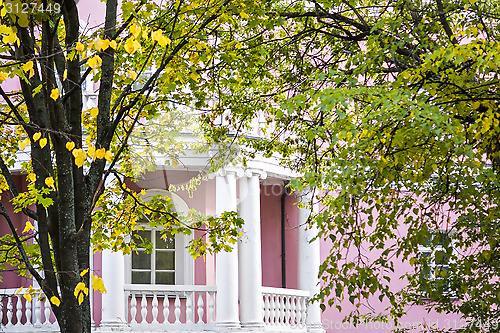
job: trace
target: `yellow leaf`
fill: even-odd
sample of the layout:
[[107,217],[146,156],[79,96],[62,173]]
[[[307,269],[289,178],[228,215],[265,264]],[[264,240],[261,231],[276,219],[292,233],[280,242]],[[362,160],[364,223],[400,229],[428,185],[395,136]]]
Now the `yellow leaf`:
[[145,195],[146,193],[145,189],[141,189],[141,193],[140,191],[141,195]]
[[15,296],[19,294],[23,289],[23,287],[20,287],[16,292],[14,295]]
[[137,77],[137,73],[134,71],[129,71],[128,74],[131,79],[135,81]]
[[7,44],[13,44],[17,42],[18,40],[17,36],[15,32],[13,32],[3,37],[3,42]]
[[30,61],[26,63],[22,66],[23,71],[27,72],[32,69],[33,69],[33,61]]
[[54,88],[56,89],[52,89],[52,91],[50,95],[50,96],[53,100],[57,100],[59,96],[59,92],[58,88]]
[[80,277],[81,275],[82,277],[88,273],[89,269],[88,268],[84,270],[80,273]]
[[92,283],[92,287],[94,290],[98,290],[102,293],[107,293],[103,283],[102,278],[98,277],[94,275],[91,275]]
[[88,295],[89,290],[88,289],[83,282],[79,282],[76,286],[74,290],[74,293],[75,297],[78,297],[79,294],[84,293],[86,295]]
[[36,180],[36,175],[34,173],[30,173],[28,176],[28,177],[31,182],[35,182]]
[[93,157],[95,152],[95,147],[94,145],[90,145],[88,148],[88,156]]
[[30,221],[26,221],[26,224],[24,230],[23,228],[23,233],[27,233],[26,232],[34,230],[34,226],[32,225]]
[[41,133],[39,132],[38,132],[33,135],[33,139],[35,142],[39,140],[38,139],[41,137]]
[[53,295],[50,299],[50,302],[56,306],[58,307],[59,306],[61,302],[58,297],[54,296]]
[[243,12],[241,12],[240,15],[243,19],[248,19],[249,17],[247,13]]
[[24,150],[26,148],[26,144],[25,141],[21,141],[19,144],[19,148],[22,150]]
[[135,36],[133,37],[138,37],[141,31],[141,28],[137,25],[135,23],[129,28],[130,32]]
[[64,82],[67,78],[67,69],[65,69],[63,73],[63,80]]
[[23,297],[29,302],[33,301],[32,300],[32,296],[29,294],[23,294]]
[[136,38],[129,38],[125,44],[125,50],[130,54],[136,53],[135,52],[139,49],[141,45],[134,39]]
[[113,41],[110,41],[109,46],[110,44],[110,47],[116,50],[118,45],[117,44],[115,40],[111,40]]
[[3,81],[7,79],[8,77],[8,73],[5,73],[1,72],[0,75],[0,81]]
[[76,158],[78,157],[79,153],[81,150],[82,149],[76,149],[72,151],[72,155]]
[[81,52],[84,51],[85,48],[83,44],[79,42],[77,42],[75,48],[76,50]]
[[161,36],[158,40],[158,44],[159,42],[160,46],[164,47],[168,44],[170,44],[170,40],[167,38],[163,36]]
[[39,143],[41,148],[43,149],[46,145],[47,143],[47,138],[42,138]]
[[74,149],[75,145],[75,143],[71,141],[70,141],[66,143],[66,148],[68,151],[72,151]]
[[81,292],[78,297],[78,301],[79,305],[83,302],[84,298],[83,294]]
[[112,154],[110,150],[109,150],[107,151],[106,151],[105,155],[105,159],[109,162],[113,161],[112,160]]
[[103,148],[99,148],[101,149],[96,150],[96,155],[95,153],[96,158],[101,159],[105,157],[105,149]]
[[99,111],[98,112],[98,108],[93,108],[88,111],[90,111],[90,115],[93,117],[96,117],[97,116]]
[[86,152],[81,149],[74,149],[72,152],[72,153],[75,158],[75,164],[79,167],[83,166],[84,163],[86,159]]
[[51,177],[47,177],[45,180],[45,184],[49,187],[54,187],[54,179]]
[[156,30],[151,33],[151,38],[152,36],[153,41],[158,41],[158,40],[162,35],[162,34],[161,30]]
[[110,45],[110,41],[107,39],[101,41],[100,50],[104,51],[104,50],[108,49]]
[[91,68],[93,69],[100,65],[102,63],[102,59],[98,56],[97,55],[93,57],[89,59],[88,58],[88,63]]
[[84,155],[80,155],[75,159],[75,163],[78,167],[82,167],[86,159],[86,156]]
[[190,74],[190,78],[191,78],[195,81],[197,82],[199,79],[199,75],[193,72]]

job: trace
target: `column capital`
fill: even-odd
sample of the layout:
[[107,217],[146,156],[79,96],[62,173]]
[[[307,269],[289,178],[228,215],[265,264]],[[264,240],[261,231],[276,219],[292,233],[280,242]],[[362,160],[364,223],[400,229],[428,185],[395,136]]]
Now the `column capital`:
[[267,179],[267,172],[261,169],[247,168],[244,171],[244,176],[248,178],[252,178],[250,177],[256,176],[260,179],[262,180]]
[[244,176],[245,172],[243,168],[239,167],[227,166],[229,167],[224,167],[208,175],[208,179],[213,179],[217,177],[223,177],[229,175],[233,175],[237,178],[240,178]]

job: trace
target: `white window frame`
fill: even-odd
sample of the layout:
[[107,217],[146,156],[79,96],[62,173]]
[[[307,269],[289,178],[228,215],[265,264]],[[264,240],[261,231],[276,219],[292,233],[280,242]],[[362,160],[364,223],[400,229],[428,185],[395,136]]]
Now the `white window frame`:
[[[435,259],[435,255],[437,251],[444,252],[446,253],[446,249],[441,243],[431,247],[420,244],[418,246],[418,251],[419,255],[425,253],[429,253],[429,275],[427,278],[428,281],[434,281],[437,279],[441,279],[441,277],[436,277],[435,272],[438,267],[449,267],[453,262],[453,258],[448,258],[447,263],[445,264],[437,264]],[[456,249],[454,237],[454,232],[449,230],[443,229],[437,229],[435,230],[431,230],[430,232],[433,236],[440,233],[442,234],[446,234],[450,241],[450,245],[452,249],[452,256],[456,255]],[[442,295],[449,296],[453,297],[453,292],[451,289]],[[428,295],[421,295],[424,299],[428,298]]]
[[[193,239],[193,234],[189,235],[177,234],[175,237],[175,285],[194,285],[194,260],[189,253],[186,247],[191,239]],[[185,213],[190,209],[183,199],[176,194],[163,189],[148,189],[144,195],[142,195],[142,200],[145,202],[149,202],[153,197],[158,195],[163,196],[167,196],[172,199],[172,201],[175,211],[179,213]],[[126,275],[125,278],[127,284],[131,284],[132,268],[132,255],[126,255],[125,264]],[[157,232],[161,232],[161,229],[153,228]],[[151,228],[147,228],[144,230],[154,230]]]

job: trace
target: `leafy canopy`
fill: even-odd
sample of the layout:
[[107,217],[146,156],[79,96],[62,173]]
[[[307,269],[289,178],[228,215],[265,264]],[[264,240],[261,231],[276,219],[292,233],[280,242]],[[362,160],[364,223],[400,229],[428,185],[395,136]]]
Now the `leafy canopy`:
[[[317,1],[276,2],[265,20],[246,22],[240,36],[239,61],[226,63],[222,70],[234,84],[219,94],[219,105],[230,107],[230,115],[222,123],[214,116],[206,118],[207,127],[216,141],[224,141],[224,133],[239,134],[238,139],[250,155],[280,156],[281,161],[304,175],[289,184],[295,189],[314,188],[323,209],[310,221],[320,228],[320,237],[331,244],[331,251],[321,267],[322,291],[317,297],[324,304],[340,307],[344,298],[356,306],[350,316],[353,321],[402,317],[408,304],[419,304],[439,311],[457,313],[474,322],[499,319],[499,208],[500,127],[499,94],[499,1],[464,0],[396,1]],[[428,259],[419,254],[419,247],[438,230],[443,230],[453,242],[440,250],[450,265],[430,280],[421,270],[429,267]],[[255,110],[260,110],[258,134],[264,139],[256,140],[245,134],[255,130]],[[391,305],[386,310],[372,306],[377,298]],[[402,290],[394,290],[394,282],[401,278],[408,286]],[[404,263],[407,271],[395,270]],[[233,134],[225,140],[236,141]]]
[[[192,120],[193,110],[208,114],[213,104],[204,83],[209,71],[234,58],[237,46],[225,39],[239,29],[239,19],[249,17],[248,12],[267,12],[264,7],[253,1],[181,1],[111,0],[94,4],[104,9],[104,21],[95,27],[88,24],[80,25],[88,18],[80,17],[76,0],[34,0],[29,3],[18,0],[0,0],[0,172],[0,195],[14,205],[16,212],[23,213],[28,222],[19,227],[1,201],[0,214],[12,233],[1,239],[2,270],[10,264],[26,271],[36,280],[50,301],[62,332],[90,332],[89,286],[92,280],[95,289],[104,290],[101,279],[88,273],[91,238],[97,249],[109,248],[130,253],[136,244],[122,239],[140,226],[138,220],[147,216],[169,233],[191,233],[193,229],[201,231],[204,237],[193,241],[191,251],[197,255],[228,248],[238,237],[237,227],[243,222],[234,214],[229,213],[219,218],[205,218],[193,213],[183,217],[174,212],[168,198],[157,197],[148,204],[142,202],[140,194],[130,189],[130,181],[155,168],[158,157],[175,167],[183,147],[182,140],[175,140],[184,129],[196,132],[196,124]],[[15,181],[26,176],[27,189],[22,192]],[[90,5],[81,1],[78,6]]]

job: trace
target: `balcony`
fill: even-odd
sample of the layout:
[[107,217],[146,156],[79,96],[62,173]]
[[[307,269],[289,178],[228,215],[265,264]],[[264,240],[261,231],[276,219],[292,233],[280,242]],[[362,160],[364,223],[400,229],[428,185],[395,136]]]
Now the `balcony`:
[[[123,285],[126,297],[126,311],[127,325],[131,331],[150,332],[166,331],[189,332],[197,331],[214,332],[219,331],[216,325],[216,287],[200,285],[129,285]],[[24,297],[24,292],[16,293],[17,289],[5,289],[0,292],[0,307],[1,321],[0,332],[59,332],[58,326],[50,307],[48,300],[39,294],[34,295],[30,301]],[[278,288],[262,287],[262,315],[265,332],[307,332],[306,318],[307,314],[307,303],[310,293],[306,291]],[[99,331],[98,324],[94,331]]]

